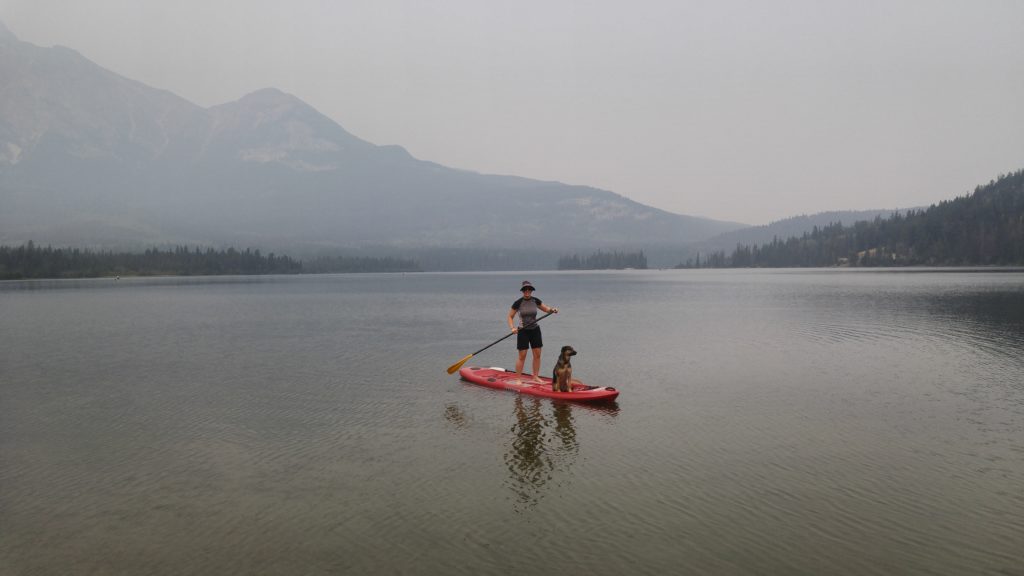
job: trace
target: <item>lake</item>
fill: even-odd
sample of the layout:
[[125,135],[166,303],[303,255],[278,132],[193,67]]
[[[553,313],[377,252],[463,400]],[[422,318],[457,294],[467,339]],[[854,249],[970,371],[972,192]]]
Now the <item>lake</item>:
[[[1024,272],[1008,271],[827,269],[414,274],[0,282],[0,574],[972,574],[1024,574]],[[575,377],[622,390],[617,403],[601,406],[564,404],[471,385],[445,373],[449,365],[507,333],[505,317],[523,278],[535,283],[537,297],[562,311],[541,323],[546,345],[542,370],[549,374],[560,345],[573,344]],[[514,338],[473,357],[469,365],[513,367]]]

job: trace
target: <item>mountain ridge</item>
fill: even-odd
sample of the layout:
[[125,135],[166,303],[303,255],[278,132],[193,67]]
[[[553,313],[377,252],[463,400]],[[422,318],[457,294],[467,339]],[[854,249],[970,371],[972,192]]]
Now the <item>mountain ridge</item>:
[[282,251],[304,247],[339,249],[375,245],[397,247],[508,247],[559,250],[605,249],[650,244],[680,245],[745,225],[676,214],[641,204],[619,194],[597,188],[455,169],[415,158],[399,145],[379,146],[359,138],[299,98],[275,88],[260,89],[231,102],[204,108],[165,90],[156,89],[108,70],[68,48],[40,48],[9,35],[0,63],[0,243],[17,244],[25,241],[119,248],[166,244],[247,245]]

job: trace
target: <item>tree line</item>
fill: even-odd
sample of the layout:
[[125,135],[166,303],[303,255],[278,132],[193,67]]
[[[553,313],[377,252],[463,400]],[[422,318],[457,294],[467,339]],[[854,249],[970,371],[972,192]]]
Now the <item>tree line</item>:
[[302,261],[272,253],[264,254],[259,250],[230,248],[218,250],[211,248],[204,249],[181,246],[166,250],[148,249],[143,252],[94,251],[90,249],[41,247],[30,242],[16,247],[0,246],[0,279],[81,278],[124,276],[159,276],[297,274],[301,273],[418,271],[418,267],[414,262],[390,258],[319,258],[305,265]]
[[625,269],[629,268],[642,269],[647,269],[647,260],[642,251],[636,252],[604,252],[599,250],[598,252],[582,258],[576,254],[559,258],[557,266],[558,270],[590,270],[613,269]]
[[933,266],[984,265],[1024,265],[1024,169],[975,188],[973,193],[934,205],[927,209],[895,214],[889,218],[857,222],[849,227],[837,222],[785,240],[777,239],[759,246],[738,244],[731,255],[719,250],[676,267],[683,268],[876,266],[928,265]]

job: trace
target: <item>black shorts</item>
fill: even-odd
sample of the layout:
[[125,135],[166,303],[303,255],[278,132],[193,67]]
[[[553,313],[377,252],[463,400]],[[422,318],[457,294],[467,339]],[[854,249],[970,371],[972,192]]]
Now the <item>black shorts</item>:
[[542,347],[542,337],[540,327],[532,329],[521,329],[517,334],[517,350],[526,350],[531,347],[537,349]]

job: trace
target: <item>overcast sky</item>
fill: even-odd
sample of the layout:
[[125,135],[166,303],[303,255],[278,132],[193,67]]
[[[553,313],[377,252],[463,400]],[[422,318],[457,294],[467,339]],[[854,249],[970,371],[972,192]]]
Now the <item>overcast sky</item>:
[[369,1],[0,0],[0,18],[17,37],[41,46],[68,45],[104,67],[207,106],[228,102],[263,87],[275,87],[300,97],[357,136],[377,144],[400,144],[419,158],[458,168],[596,186],[672,212],[759,224],[794,215],[837,209],[891,208],[924,205],[963,194],[1001,174],[1024,168],[1024,0],[822,0],[596,1],[378,0]]

